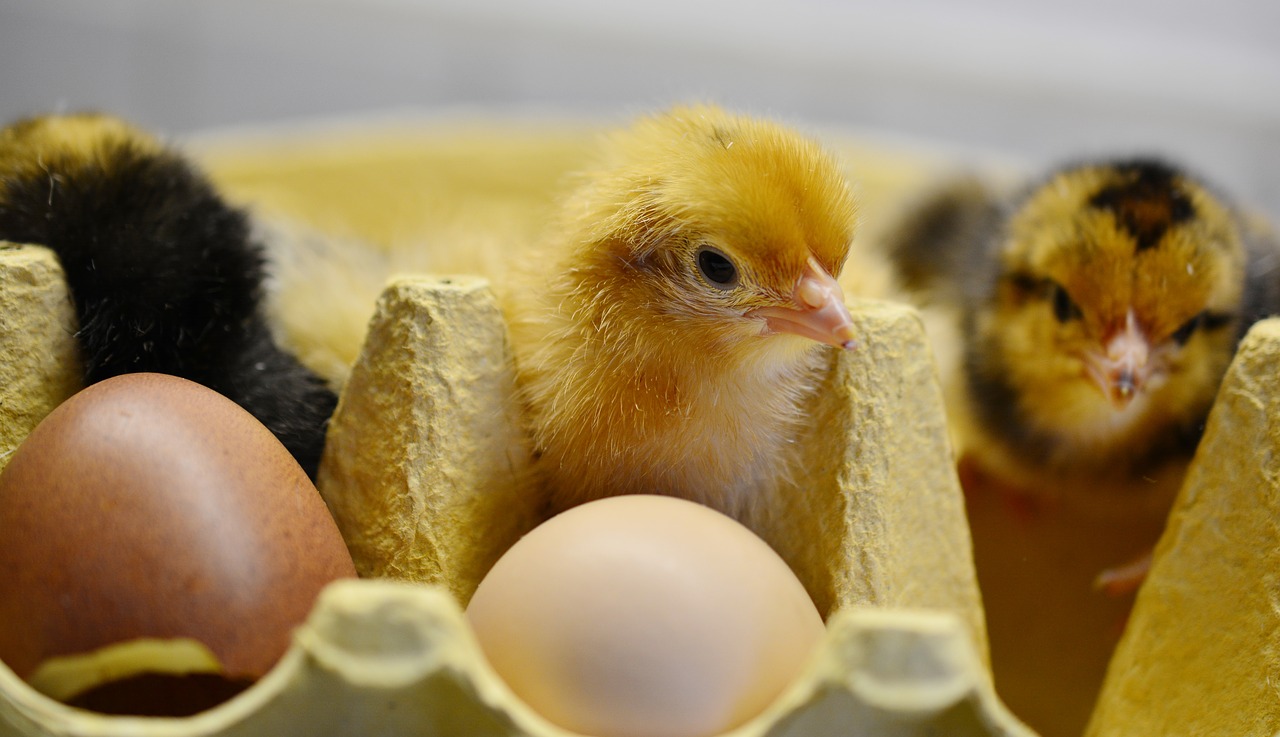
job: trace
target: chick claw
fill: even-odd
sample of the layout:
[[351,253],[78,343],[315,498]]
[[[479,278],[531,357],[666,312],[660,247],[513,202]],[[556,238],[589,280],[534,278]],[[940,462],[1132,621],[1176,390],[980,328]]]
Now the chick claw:
[[1145,580],[1149,573],[1152,562],[1152,552],[1149,551],[1129,562],[1103,571],[1094,579],[1094,588],[1108,595],[1117,597],[1135,592]]

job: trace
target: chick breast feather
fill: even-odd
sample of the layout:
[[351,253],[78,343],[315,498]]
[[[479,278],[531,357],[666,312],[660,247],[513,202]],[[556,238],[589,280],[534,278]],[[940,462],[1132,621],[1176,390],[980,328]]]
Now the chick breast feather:
[[593,498],[624,493],[658,493],[691,498],[737,515],[787,473],[789,450],[828,346],[852,348],[855,338],[837,279],[849,255],[856,217],[854,198],[838,164],[811,141],[775,123],[728,114],[714,107],[687,107],[643,119],[607,140],[597,169],[584,173],[551,232],[507,299],[518,369],[543,472],[558,509]]

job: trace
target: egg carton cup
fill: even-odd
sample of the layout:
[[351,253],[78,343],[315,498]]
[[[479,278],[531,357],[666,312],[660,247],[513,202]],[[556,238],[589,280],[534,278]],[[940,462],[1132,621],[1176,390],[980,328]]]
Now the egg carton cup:
[[[318,483],[364,577],[328,586],[278,665],[250,689],[212,710],[181,719],[104,716],[65,706],[38,693],[0,664],[0,736],[399,735],[568,737],[520,702],[487,665],[461,609],[496,558],[539,521],[529,442],[521,430],[506,329],[486,281],[470,277],[396,279],[384,292],[332,423]],[[861,347],[833,355],[801,444],[808,470],[753,527],[791,566],[827,620],[827,637],[803,674],[764,713],[726,735],[733,737],[850,735],[1034,735],[1002,706],[991,686],[984,624],[961,493],[954,472],[938,383],[918,316],[909,308],[879,301],[851,305]],[[1280,410],[1280,321],[1266,321],[1251,330],[1232,368],[1106,681],[1089,735],[1274,734],[1280,726],[1280,606],[1277,454]],[[39,247],[8,247],[0,250],[0,464],[42,417],[78,387],[73,314],[55,257]]]

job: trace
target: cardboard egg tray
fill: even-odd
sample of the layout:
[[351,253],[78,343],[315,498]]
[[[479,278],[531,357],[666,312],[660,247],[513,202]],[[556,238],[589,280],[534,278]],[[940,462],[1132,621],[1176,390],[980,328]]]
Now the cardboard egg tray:
[[[521,703],[487,666],[461,610],[496,557],[537,523],[528,442],[519,430],[512,361],[500,312],[486,282],[478,277],[396,278],[383,293],[332,423],[318,483],[363,577],[329,585],[278,665],[253,687],[214,709],[182,719],[105,716],[65,706],[38,693],[0,664],[0,735],[35,737],[125,737],[392,735],[568,737]],[[917,313],[891,302],[858,301],[851,305],[861,348],[833,355],[802,446],[810,470],[754,530],[790,564],[829,623],[826,640],[802,676],[768,709],[728,737],[874,735],[1035,735],[1000,702],[991,683],[986,626],[962,495],[954,470],[936,372]],[[1280,319],[1256,325],[1231,367],[1202,444],[1111,665],[1088,735],[1273,735],[1280,726],[1280,468],[1280,371]],[[0,464],[42,417],[78,387],[73,315],[54,255],[36,245],[0,247]]]

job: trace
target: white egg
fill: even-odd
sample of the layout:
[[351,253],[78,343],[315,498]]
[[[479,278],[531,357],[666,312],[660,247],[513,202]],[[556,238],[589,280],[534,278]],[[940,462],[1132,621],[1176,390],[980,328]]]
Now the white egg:
[[729,517],[689,501],[660,496],[623,496],[598,500],[566,511],[528,533],[497,562],[478,588],[466,611],[489,662],[517,695],[548,720],[573,731],[603,737],[694,737],[717,734],[739,725],[761,712],[799,675],[824,634],[824,624],[806,591],[785,563],[756,535]]

